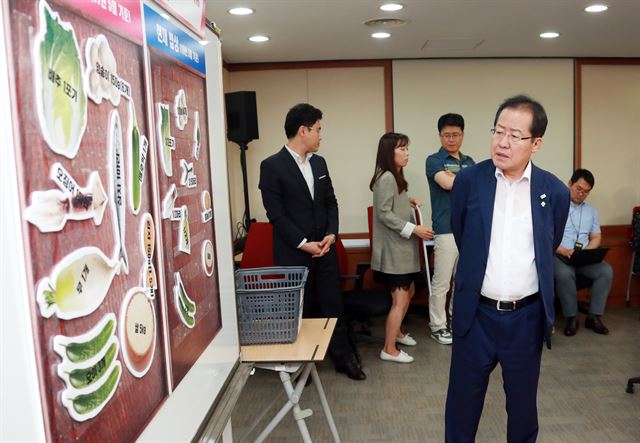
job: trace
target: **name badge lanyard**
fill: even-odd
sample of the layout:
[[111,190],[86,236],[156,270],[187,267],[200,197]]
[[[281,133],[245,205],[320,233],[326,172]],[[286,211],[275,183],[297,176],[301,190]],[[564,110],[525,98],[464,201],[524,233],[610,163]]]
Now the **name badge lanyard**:
[[574,212],[575,214],[575,209],[570,215],[569,219],[574,230],[576,230],[576,236],[575,245],[576,245],[580,244],[578,242],[580,233],[582,214],[583,206],[581,203],[580,207],[578,228],[577,226],[577,229],[572,216]]

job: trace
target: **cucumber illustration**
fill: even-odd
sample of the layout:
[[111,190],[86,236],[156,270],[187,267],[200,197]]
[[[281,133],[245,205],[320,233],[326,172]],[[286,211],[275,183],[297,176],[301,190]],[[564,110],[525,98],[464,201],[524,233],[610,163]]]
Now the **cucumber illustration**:
[[91,393],[78,395],[78,396],[72,399],[73,408],[76,413],[82,416],[90,414],[94,416],[98,414],[110,399],[115,391],[121,375],[121,366],[119,362],[117,362],[104,384]]
[[85,342],[72,342],[67,345],[65,350],[67,358],[74,363],[80,363],[88,360],[99,353],[104,347],[114,331],[115,325],[115,319],[109,319],[98,334],[90,340]]
[[80,389],[89,386],[101,378],[106,372],[115,358],[118,350],[118,346],[116,342],[113,342],[106,353],[97,363],[90,367],[85,369],[75,369],[69,373],[69,381],[74,388]]

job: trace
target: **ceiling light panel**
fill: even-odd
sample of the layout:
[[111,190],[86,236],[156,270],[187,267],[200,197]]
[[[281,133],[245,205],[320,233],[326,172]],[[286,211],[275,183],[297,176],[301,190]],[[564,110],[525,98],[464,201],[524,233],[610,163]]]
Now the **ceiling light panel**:
[[586,12],[595,13],[603,12],[607,10],[608,6],[600,4],[596,4],[586,7],[585,10]]
[[540,37],[543,38],[547,39],[551,39],[559,37],[560,34],[556,32],[551,31],[549,32],[544,32],[540,34]]
[[383,11],[392,12],[397,11],[403,9],[404,6],[402,4],[394,3],[388,3],[381,5],[379,9]]
[[254,11],[254,10],[250,8],[244,7],[237,7],[228,10],[228,13],[232,15],[249,15],[255,12]]
[[371,34],[371,37],[378,39],[385,39],[390,37],[391,35],[390,33],[386,32],[376,32]]
[[261,43],[266,42],[270,40],[270,37],[262,35],[255,35],[255,36],[248,37],[250,41],[256,43]]

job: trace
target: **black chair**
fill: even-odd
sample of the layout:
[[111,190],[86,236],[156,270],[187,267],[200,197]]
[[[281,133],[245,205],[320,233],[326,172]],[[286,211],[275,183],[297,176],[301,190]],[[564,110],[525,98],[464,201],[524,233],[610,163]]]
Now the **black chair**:
[[344,305],[345,321],[349,329],[350,336],[354,341],[363,341],[373,343],[383,343],[385,338],[374,336],[371,331],[371,319],[387,315],[391,307],[392,301],[390,292],[385,288],[364,288],[364,278],[370,267],[370,263],[358,263],[355,276],[348,274],[347,254],[341,240],[336,238],[336,248],[342,281],[345,282],[350,281],[354,282],[354,288],[342,292]]
[[[640,206],[636,206],[633,210],[632,227],[631,225],[632,232],[630,245],[633,250],[633,255],[629,277],[626,303],[627,307],[630,307],[630,295],[631,279],[633,275],[640,275],[640,267],[635,267],[640,261]],[[627,393],[634,393],[634,384],[640,384],[640,377],[633,377],[628,379],[626,390]]]
[[634,276],[636,277],[640,276],[640,206],[635,206],[632,211],[632,220],[629,235],[630,240],[629,244],[632,250],[632,256],[627,285],[626,298],[626,307],[630,307],[631,301],[631,290],[632,280]]
[[[590,288],[593,284],[592,280],[582,275],[576,275],[576,285],[578,292],[582,289],[586,289]],[[578,300],[578,312],[588,315],[589,311],[589,301],[582,301]],[[562,312],[560,301],[558,297],[555,297],[554,303],[556,314],[559,312]]]
[[[593,280],[590,279],[582,275],[576,275],[576,286],[578,290],[591,288],[593,284]],[[589,314],[589,301],[578,301],[578,311],[584,314]]]
[[628,379],[626,390],[627,393],[634,393],[634,384],[640,384],[640,377],[635,377]]

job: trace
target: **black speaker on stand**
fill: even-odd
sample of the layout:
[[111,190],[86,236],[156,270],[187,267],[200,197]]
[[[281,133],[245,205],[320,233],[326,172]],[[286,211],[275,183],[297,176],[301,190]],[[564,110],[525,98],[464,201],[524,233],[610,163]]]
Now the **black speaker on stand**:
[[259,138],[257,117],[256,100],[256,95],[255,91],[239,91],[225,94],[225,103],[227,122],[227,139],[239,145],[240,149],[240,160],[243,179],[243,186],[245,210],[243,218],[243,227],[247,233],[251,222],[249,200],[247,177],[246,152],[249,142]]

